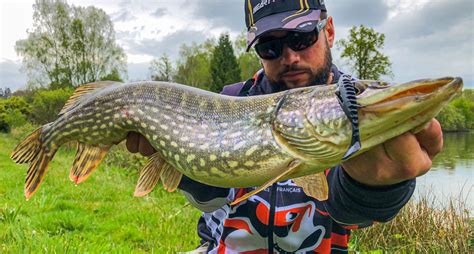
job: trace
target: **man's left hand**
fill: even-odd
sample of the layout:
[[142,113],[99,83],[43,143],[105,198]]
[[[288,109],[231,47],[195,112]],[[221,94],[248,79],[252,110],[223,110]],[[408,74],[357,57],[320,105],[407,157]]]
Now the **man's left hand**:
[[342,164],[345,171],[355,180],[363,184],[370,186],[382,186],[395,184],[410,179],[420,176],[428,172],[431,167],[434,156],[440,152],[443,146],[443,137],[441,127],[439,123],[436,119],[432,119],[429,123],[426,128],[415,134],[408,132],[387,141],[358,156],[348,160]]

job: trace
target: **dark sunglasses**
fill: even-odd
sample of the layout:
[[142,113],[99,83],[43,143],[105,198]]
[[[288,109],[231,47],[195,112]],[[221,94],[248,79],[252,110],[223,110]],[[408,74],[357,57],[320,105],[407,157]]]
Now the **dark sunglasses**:
[[255,49],[260,58],[267,60],[273,60],[279,58],[282,54],[284,45],[288,46],[288,47],[294,51],[300,51],[305,49],[311,46],[317,42],[320,31],[325,27],[327,20],[326,19],[319,21],[314,31],[308,32],[289,32],[285,37],[279,38],[269,38],[267,39],[263,38],[255,45]]

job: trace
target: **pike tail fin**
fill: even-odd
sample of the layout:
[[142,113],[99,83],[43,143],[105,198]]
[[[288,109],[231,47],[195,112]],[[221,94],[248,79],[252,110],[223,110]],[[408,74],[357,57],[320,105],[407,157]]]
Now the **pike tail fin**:
[[30,165],[25,182],[25,187],[24,192],[27,200],[34,194],[42,181],[47,170],[49,164],[56,152],[56,148],[52,149],[50,146],[44,145],[41,139],[42,130],[46,126],[43,126],[37,129],[16,146],[12,153],[11,158],[17,163],[30,163]]

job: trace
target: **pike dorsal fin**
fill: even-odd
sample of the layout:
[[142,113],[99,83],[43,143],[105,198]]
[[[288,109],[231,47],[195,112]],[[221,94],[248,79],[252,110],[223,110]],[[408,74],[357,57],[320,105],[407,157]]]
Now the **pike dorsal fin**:
[[298,169],[299,166],[304,165],[298,160],[292,160],[294,161],[290,162],[288,168],[283,172],[279,175],[271,179],[265,183],[254,190],[234,200],[231,204],[231,205],[235,205],[247,199],[251,196],[256,194],[260,192],[274,183],[283,180],[287,176],[294,172],[294,171]]
[[314,174],[308,175],[292,179],[298,186],[302,187],[305,194],[314,198],[319,201],[323,201],[328,199],[328,185],[327,181],[326,176],[323,172]]
[[90,175],[98,166],[109,150],[109,146],[94,146],[82,143],[78,143],[76,157],[71,168],[69,176],[70,180],[78,184],[86,180]]
[[147,163],[141,171],[140,176],[135,189],[134,196],[141,197],[146,195],[151,192],[161,178],[164,189],[170,192],[176,190],[180,182],[182,177],[182,173],[177,170],[172,166],[164,161],[161,156],[158,152],[151,156]]
[[67,101],[59,113],[59,115],[61,115],[73,108],[73,107],[81,102],[84,96],[93,92],[112,85],[116,84],[120,84],[120,82],[110,81],[100,81],[96,82],[83,85],[78,87]]

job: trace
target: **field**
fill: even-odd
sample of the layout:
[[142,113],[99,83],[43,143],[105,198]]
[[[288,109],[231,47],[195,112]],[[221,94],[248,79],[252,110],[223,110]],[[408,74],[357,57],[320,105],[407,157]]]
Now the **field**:
[[138,174],[133,170],[125,170],[103,164],[96,171],[86,182],[76,186],[67,178],[75,153],[74,149],[62,149],[56,155],[44,180],[36,194],[27,202],[23,195],[23,187],[27,166],[14,164],[9,155],[16,144],[17,140],[6,134],[0,134],[0,253],[94,253],[115,251],[129,253],[170,253],[192,249],[198,245],[199,241],[195,230],[200,211],[191,207],[180,193],[167,193],[158,186],[150,195],[144,198],[134,198],[133,193]]

